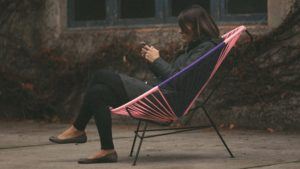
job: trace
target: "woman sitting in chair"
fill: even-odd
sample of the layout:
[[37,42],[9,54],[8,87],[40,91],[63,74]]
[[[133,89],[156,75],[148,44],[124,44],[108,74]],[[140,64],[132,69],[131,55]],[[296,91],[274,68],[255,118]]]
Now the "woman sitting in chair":
[[[110,71],[100,70],[94,74],[93,78],[90,81],[83,100],[79,114],[71,126],[57,136],[50,137],[49,140],[55,143],[61,144],[66,143],[83,143],[87,141],[85,129],[90,119],[94,117],[100,138],[101,146],[100,150],[90,157],[82,159],[79,159],[78,163],[84,164],[95,163],[102,163],[117,162],[117,154],[114,148],[112,133],[112,126],[111,113],[108,107],[117,107],[125,103],[152,88],[153,87],[144,83],[144,82],[122,74],[117,74]],[[218,28],[213,20],[203,8],[197,5],[195,5],[181,12],[178,17],[178,21],[182,38],[186,44],[184,51],[176,57],[175,61],[170,64],[160,57],[159,50],[152,46],[146,45],[141,49],[141,55],[148,63],[151,70],[157,78],[161,81],[169,77],[177,71],[190,63],[216,45],[221,41]]]

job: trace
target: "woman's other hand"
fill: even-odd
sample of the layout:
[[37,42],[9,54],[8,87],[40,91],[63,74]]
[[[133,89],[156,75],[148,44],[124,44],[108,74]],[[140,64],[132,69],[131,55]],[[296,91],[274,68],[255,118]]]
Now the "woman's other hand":
[[141,54],[142,52],[142,57],[143,55],[145,59],[151,63],[153,62],[160,57],[159,52],[159,50],[158,50],[152,46],[145,45],[142,49]]

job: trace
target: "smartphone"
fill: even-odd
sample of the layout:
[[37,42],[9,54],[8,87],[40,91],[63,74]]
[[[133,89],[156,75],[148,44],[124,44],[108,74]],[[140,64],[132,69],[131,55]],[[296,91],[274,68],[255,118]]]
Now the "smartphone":
[[141,43],[140,41],[140,45],[142,49],[146,44],[147,46],[147,43],[142,41]]

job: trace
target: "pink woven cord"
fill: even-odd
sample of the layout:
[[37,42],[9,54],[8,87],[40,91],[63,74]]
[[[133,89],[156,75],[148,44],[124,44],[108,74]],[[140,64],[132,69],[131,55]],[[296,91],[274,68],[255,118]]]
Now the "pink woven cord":
[[169,119],[161,118],[157,117],[152,114],[148,113],[150,114],[145,113],[141,114],[140,115],[141,111],[136,109],[136,108],[131,109],[135,111],[130,113],[132,113],[134,117],[138,117],[140,119],[144,119],[153,121],[162,122],[167,122],[171,121]]
[[117,111],[121,110],[119,109],[124,109],[126,112],[125,108],[130,105],[134,103],[139,101],[141,99],[157,91],[158,90],[158,86],[156,86],[154,87],[143,94],[132,100],[124,104],[123,105],[116,108],[110,108],[110,111],[114,113]]
[[163,118],[164,116],[163,117],[164,113],[162,110],[161,113],[150,106],[143,102],[139,102],[142,104],[143,104],[143,106],[147,107],[149,109],[153,112],[157,112],[157,114],[160,114]]
[[216,72],[223,61],[224,60],[231,49],[235,44],[238,39],[243,31],[245,30],[245,27],[243,26],[241,26],[231,31],[223,36],[221,37],[225,37],[227,38],[223,41],[228,44],[227,45],[222,51],[218,60],[211,74],[208,79],[205,83],[201,88],[200,90],[196,95],[196,96],[189,105],[187,109],[184,111],[183,115],[186,115],[189,111],[192,106],[199,96],[203,91]]
[[135,104],[129,109],[134,110],[130,112],[135,118],[150,119],[157,121],[161,121],[162,118],[160,118],[156,116],[151,113],[145,113],[145,111],[140,108],[136,105]]
[[[155,105],[155,108],[160,109],[157,105],[153,103],[147,98],[145,99],[150,102],[154,107]],[[170,117],[170,115],[169,111],[165,112],[162,111],[166,117]],[[157,99],[158,103],[161,105],[163,104]],[[155,96],[152,97],[157,98]],[[164,96],[162,95],[161,95],[162,97]],[[159,91],[159,90],[158,89],[158,91]],[[160,92],[160,94],[161,94],[161,93]],[[165,101],[166,101],[166,100],[165,99]],[[167,103],[166,102],[166,104],[167,104]],[[172,115],[171,116],[172,118]]]
[[141,104],[146,105],[147,108],[151,110],[153,110],[149,113],[154,114],[154,116],[157,116],[162,119],[165,119],[166,117],[164,113],[160,112],[149,106],[145,103],[141,101],[142,102],[137,102],[139,103],[143,103]]
[[161,119],[162,118],[156,115],[151,113],[146,113],[148,112],[139,107],[140,106],[136,104],[132,104],[134,105],[131,105],[130,109],[134,111],[129,112],[136,118],[147,117],[147,116],[153,118],[157,120]]
[[167,105],[170,110],[171,110],[170,112],[171,114],[171,118],[172,116],[174,120],[177,120],[178,119],[176,115],[170,105],[165,97],[160,89],[158,89],[159,93],[162,95],[163,99]]
[[[156,109],[161,110],[162,114],[166,117],[168,116],[168,113],[166,113],[160,109],[157,105],[147,98],[144,98],[151,103],[151,105],[155,107]],[[158,111],[155,112],[160,113]],[[160,102],[160,104],[161,104],[161,103]],[[154,111],[155,111],[155,110],[154,109]]]
[[[155,87],[129,102],[115,109],[111,108],[110,109],[112,113],[116,114],[129,116],[126,108],[133,110],[130,112],[134,117],[148,120],[157,121],[168,122],[173,120],[173,121],[178,119],[172,108],[164,95],[159,87],[155,85]],[[222,38],[224,38],[224,42],[226,45],[224,49],[222,50],[220,55],[214,68],[208,79],[201,88],[196,95],[184,112],[183,115],[187,114],[190,109],[199,96],[203,91],[218,69],[223,62],[226,57],[231,49],[235,44],[244,30],[246,30],[245,26],[241,26],[223,35]],[[153,96],[158,105],[157,105],[148,98]],[[141,99],[146,99],[152,106],[148,105]],[[158,93],[162,98],[162,100],[154,95]]]
[[165,107],[165,105],[163,105],[161,101],[155,97],[153,98],[155,98],[157,102],[159,102],[162,107],[164,108],[167,113],[168,117],[173,118],[177,119],[175,118],[177,118],[175,114],[166,100],[163,94],[159,88],[158,92],[159,92],[161,97],[162,97],[164,102],[167,106],[168,108]]
[[[148,105],[144,102],[141,100],[135,103],[134,106],[139,109],[138,110],[134,109],[138,112],[135,113],[135,117],[138,118],[142,118],[147,117],[148,114],[150,118],[155,118],[157,122],[158,121],[162,121],[165,122],[170,121],[171,118],[173,120],[177,118],[171,113],[173,112],[168,111],[160,100],[154,95],[156,93],[152,93],[152,94],[142,98],[146,100],[153,106],[158,110],[156,110],[152,107]],[[151,96],[158,102],[159,106],[160,105],[163,107],[165,111],[164,111],[160,108],[148,98]],[[163,100],[166,101],[166,100],[160,90],[158,90],[160,96],[164,98]],[[143,107],[138,106],[137,104],[142,104]],[[146,110],[144,109],[147,108],[151,111]],[[165,104],[170,105],[166,102],[165,102]]]

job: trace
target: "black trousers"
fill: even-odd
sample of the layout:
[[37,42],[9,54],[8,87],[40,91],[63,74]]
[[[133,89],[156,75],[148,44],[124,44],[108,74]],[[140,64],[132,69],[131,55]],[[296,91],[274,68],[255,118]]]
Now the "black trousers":
[[100,70],[95,73],[89,83],[81,107],[80,111],[78,115],[73,124],[76,129],[83,131],[86,127],[90,119],[94,117],[97,127],[100,138],[101,144],[101,149],[114,149],[114,146],[112,136],[112,126],[111,113],[109,109],[110,106],[116,107],[121,105],[127,102],[128,98],[122,82],[119,75],[110,71],[106,70]]

